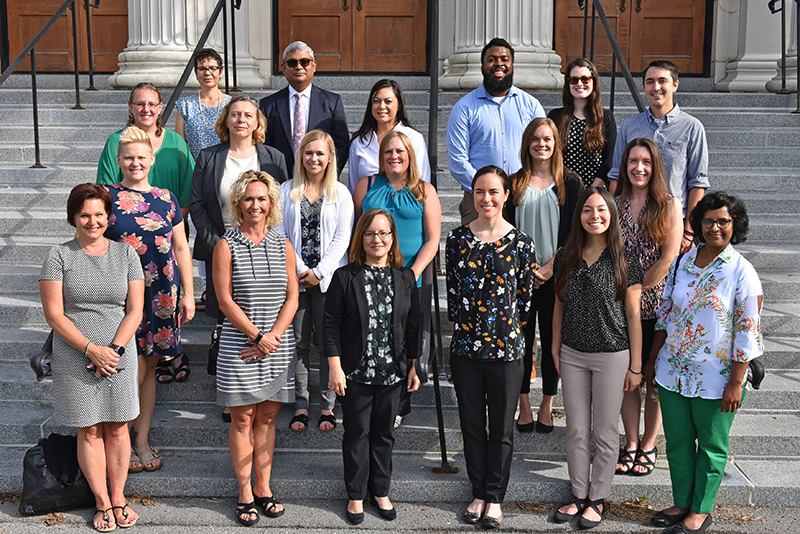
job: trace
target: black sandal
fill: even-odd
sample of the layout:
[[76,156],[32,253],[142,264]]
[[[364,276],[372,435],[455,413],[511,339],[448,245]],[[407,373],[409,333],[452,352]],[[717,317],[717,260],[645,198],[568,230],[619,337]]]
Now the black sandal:
[[[256,509],[254,501],[249,503],[238,503],[236,511],[237,521],[241,524],[245,526],[252,526],[256,524],[259,520],[257,507]],[[244,515],[245,516],[252,514],[256,515],[255,519],[245,519]]]
[[[645,476],[651,474],[655,467],[655,461],[656,461],[658,452],[656,446],[654,448],[648,451],[644,451],[640,448],[638,449],[635,461],[632,468],[630,469],[629,474],[636,476]],[[638,472],[633,469],[638,466],[645,468],[645,472]],[[652,460],[650,457],[652,454]]]
[[276,518],[283,515],[286,509],[277,510],[277,506],[283,504],[273,496],[265,497],[258,497],[254,495],[255,503],[258,506],[262,508],[266,516],[272,518]]
[[208,292],[204,291],[203,292],[200,299],[196,304],[196,311],[199,312],[203,312],[206,310],[207,304],[206,297]]
[[[306,430],[308,426],[308,422],[310,421],[308,414],[304,414],[296,414],[290,421],[290,426],[289,424],[290,429],[296,432],[301,432]],[[299,429],[295,429],[293,425],[298,422],[302,423],[303,427]]]
[[[337,422],[336,417],[332,414],[321,414],[318,420],[318,429],[322,432],[328,432],[333,430],[337,427]],[[325,422],[332,424],[332,428],[327,430],[323,430],[319,427]]]
[[[181,358],[181,362],[177,367],[173,367],[174,378],[178,382],[183,382],[190,376],[191,370],[188,365],[189,359],[187,354],[183,353],[179,357]],[[177,376],[181,373],[185,373],[181,376]]]
[[[583,530],[587,530],[598,526],[602,521],[606,512],[607,505],[605,504],[604,499],[599,499],[597,500],[588,500],[584,511],[588,508],[592,509],[600,516],[600,520],[590,520],[581,515],[578,521],[578,526]],[[601,504],[602,505],[602,512],[599,507]]]
[[632,469],[635,463],[635,460],[638,449],[630,450],[626,450],[621,448],[617,463],[625,465],[626,469],[616,468],[615,474],[623,475],[632,474]]
[[156,366],[155,371],[156,381],[160,384],[167,384],[173,381],[174,377],[173,368],[169,362],[161,360]]
[[[570,522],[573,518],[582,513],[589,498],[578,498],[573,495],[572,499],[568,502],[559,506],[556,510],[553,519],[555,523],[565,523]],[[570,504],[575,504],[578,510],[573,514],[562,512],[559,509]]]

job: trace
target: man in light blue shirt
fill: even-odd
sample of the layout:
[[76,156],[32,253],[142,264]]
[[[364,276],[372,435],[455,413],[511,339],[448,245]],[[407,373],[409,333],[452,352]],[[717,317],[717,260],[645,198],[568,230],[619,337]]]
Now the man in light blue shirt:
[[522,135],[529,122],[537,117],[545,117],[545,112],[538,100],[526,92],[513,86],[513,66],[514,50],[508,42],[501,38],[493,38],[481,51],[481,70],[484,80],[482,85],[462,98],[454,107],[449,117],[447,132],[447,143],[449,170],[464,192],[464,197],[459,207],[462,224],[466,224],[478,218],[473,203],[471,185],[475,172],[482,167],[490,164],[502,167],[509,175],[521,169],[520,149]]
[[704,127],[698,119],[680,110],[673,97],[679,83],[677,66],[668,61],[652,61],[645,71],[643,78],[646,97],[651,105],[649,109],[625,121],[620,128],[616,142],[612,168],[608,175],[610,182],[610,192],[615,193],[622,156],[629,142],[640,137],[651,138],[660,149],[669,180],[671,194],[682,201],[684,212],[684,234],[681,246],[681,253],[688,252],[692,247],[693,234],[689,219],[691,212],[709,186],[708,173],[708,148]]

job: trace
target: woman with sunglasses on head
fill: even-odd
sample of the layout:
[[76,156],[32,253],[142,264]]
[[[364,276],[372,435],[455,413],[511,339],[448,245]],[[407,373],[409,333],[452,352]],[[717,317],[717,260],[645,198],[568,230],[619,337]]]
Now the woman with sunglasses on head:
[[420,179],[424,182],[430,183],[430,165],[424,137],[410,126],[406,112],[404,95],[399,85],[394,80],[384,79],[375,83],[370,92],[367,109],[361,126],[352,137],[349,155],[349,190],[354,193],[359,181],[364,177],[374,175],[379,172],[381,157],[379,148],[386,134],[393,131],[403,132],[410,139],[414,152]]
[[[309,401],[310,349],[313,325],[318,337],[322,338],[325,297],[334,271],[346,263],[346,256],[353,226],[353,202],[347,187],[337,181],[337,165],[334,141],[330,135],[320,130],[312,130],[300,141],[293,179],[281,185],[282,206],[284,217],[277,230],[292,242],[295,252],[300,291],[298,310],[293,322],[297,351],[297,365],[295,371],[295,413],[289,424],[292,431],[305,431],[309,422]],[[317,423],[317,429],[324,432],[333,430],[337,423],[334,413],[335,393],[329,388],[329,372],[327,359],[323,357],[320,361],[319,377],[320,395],[320,416]]]
[[658,317],[650,360],[645,368],[646,379],[658,387],[672,487],[674,506],[658,512],[651,520],[652,526],[668,528],[674,534],[700,534],[711,525],[714,502],[722,481],[727,461],[730,431],[735,415],[745,396],[745,383],[749,361],[763,355],[764,343],[760,325],[760,314],[763,296],[762,286],[754,268],[732,245],[745,242],[750,223],[744,204],[739,198],[722,192],[709,192],[698,202],[690,217],[692,228],[700,243],[696,249],[678,257],[669,272]]
[[331,389],[341,398],[344,432],[342,444],[345,483],[349,499],[346,511],[347,521],[358,525],[364,520],[363,501],[368,492],[382,519],[389,520],[396,519],[396,512],[388,496],[392,475],[393,422],[399,406],[401,390],[415,391],[420,385],[415,369],[420,312],[414,272],[403,266],[404,259],[398,244],[397,229],[390,214],[384,210],[370,209],[359,218],[348,257],[350,264],[335,270],[325,300],[324,355],[329,361]]
[[484,529],[499,528],[503,516],[502,507],[509,479],[513,448],[513,422],[523,376],[525,343],[524,327],[529,315],[534,284],[534,245],[531,238],[518,230],[503,218],[503,207],[509,196],[511,187],[510,179],[501,168],[491,165],[478,169],[472,183],[474,206],[479,216],[475,221],[453,230],[447,238],[446,259],[448,315],[454,326],[450,354],[450,366],[458,402],[460,424],[464,440],[464,454],[473,497],[462,517],[470,524],[481,523]]
[[[584,188],[578,175],[564,168],[561,153],[562,147],[554,121],[547,118],[535,118],[525,129],[522,139],[521,158],[522,168],[512,176],[512,200],[507,203],[506,216],[518,229],[531,237],[536,245],[535,258],[535,275],[531,317],[525,327],[525,373],[520,393],[517,429],[521,432],[551,433],[554,427],[552,416],[553,399],[557,393],[559,378],[552,359],[552,315],[555,299],[553,273],[553,263],[556,252],[566,244],[579,194]],[[542,354],[541,369],[543,394],[536,421],[534,423],[529,397],[531,376],[534,364],[536,318],[538,314]]]
[[579,58],[570,62],[565,70],[565,81],[562,94],[563,107],[552,110],[547,116],[555,122],[560,133],[564,148],[564,166],[580,176],[585,186],[607,186],[607,174],[611,168],[617,131],[613,114],[607,109],[603,109],[597,69],[591,62],[583,58]]
[[[606,511],[605,500],[610,494],[619,442],[618,417],[624,393],[638,387],[642,377],[640,305],[642,272],[638,261],[625,251],[614,199],[606,189],[591,186],[581,194],[573,219],[571,234],[564,248],[557,254],[554,267],[556,300],[553,315],[553,357],[556,368],[561,375],[566,422],[566,454],[573,499],[556,510],[554,522],[565,523],[576,519],[579,529],[588,529],[599,525]],[[595,451],[593,459],[590,453],[590,436],[594,437]]]
[[[621,232],[627,251],[637,259],[644,273],[641,301],[642,351],[643,367],[647,363],[652,345],[657,311],[660,305],[666,276],[672,263],[679,252],[683,229],[681,201],[670,194],[667,176],[659,148],[651,139],[643,137],[630,141],[621,159],[618,190],[621,194],[615,198],[619,214]],[[652,385],[647,382],[644,412],[644,432],[639,440],[641,404],[641,387],[625,393],[621,413],[626,436],[625,444],[620,452],[615,473],[643,476],[653,472],[657,455],[656,440],[661,423],[661,417],[658,401],[654,398]]]

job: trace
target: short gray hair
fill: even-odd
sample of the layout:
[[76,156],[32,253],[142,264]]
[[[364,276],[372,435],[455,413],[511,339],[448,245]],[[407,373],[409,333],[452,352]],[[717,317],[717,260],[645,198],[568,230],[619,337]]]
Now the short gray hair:
[[309,45],[302,41],[294,41],[286,47],[283,53],[282,58],[282,62],[285,62],[287,55],[294,52],[299,51],[303,51],[308,52],[311,56],[312,60],[315,60],[314,51]]

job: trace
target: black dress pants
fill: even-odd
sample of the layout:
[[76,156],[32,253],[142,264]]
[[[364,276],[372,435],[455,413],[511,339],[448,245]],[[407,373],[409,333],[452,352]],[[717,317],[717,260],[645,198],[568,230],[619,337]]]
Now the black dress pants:
[[[468,474],[473,490],[473,498],[482,499],[490,503],[503,503],[509,479],[513,450],[513,424],[524,368],[522,359],[510,362],[473,360],[451,354],[450,366],[458,401],[459,413],[464,445],[464,453]],[[488,417],[488,436],[487,431],[487,413]]]
[[519,394],[528,394],[530,390],[530,379],[535,359],[535,330],[538,316],[542,357],[540,364],[543,394],[555,396],[558,390],[559,376],[556,370],[552,354],[552,341],[553,333],[552,328],[555,299],[554,284],[554,277],[552,277],[537,289],[532,290],[532,300],[529,318],[525,328],[524,377]]
[[397,413],[401,390],[406,386],[405,379],[391,386],[368,385],[347,379],[345,396],[340,397],[344,417],[343,421],[344,433],[342,444],[344,475],[349,500],[364,500],[368,491],[378,497],[388,496],[392,471],[392,452],[394,444],[393,425]]

